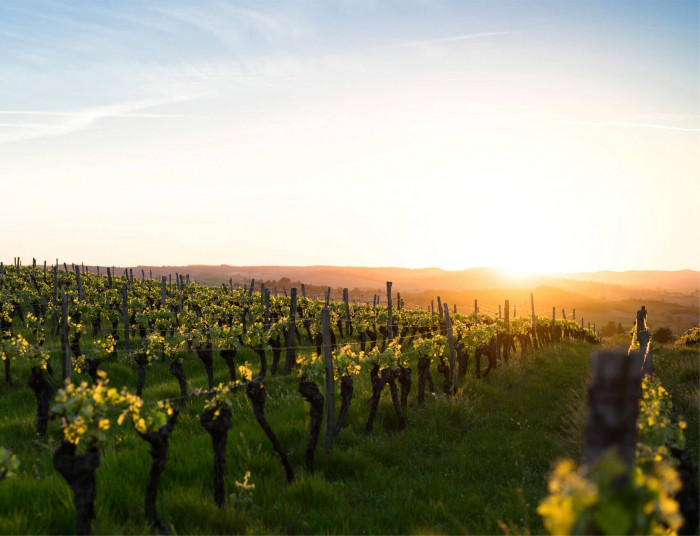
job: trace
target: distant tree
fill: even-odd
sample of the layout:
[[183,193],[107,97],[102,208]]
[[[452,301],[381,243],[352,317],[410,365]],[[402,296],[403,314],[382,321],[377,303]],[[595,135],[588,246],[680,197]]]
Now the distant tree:
[[609,337],[614,335],[618,332],[615,324],[613,321],[609,321],[608,323],[600,328],[600,332],[601,336],[605,337]]
[[654,331],[652,337],[655,342],[661,344],[666,344],[674,341],[676,337],[674,337],[671,329],[667,327],[661,327]]
[[618,323],[617,333],[625,333],[625,331],[621,323]]

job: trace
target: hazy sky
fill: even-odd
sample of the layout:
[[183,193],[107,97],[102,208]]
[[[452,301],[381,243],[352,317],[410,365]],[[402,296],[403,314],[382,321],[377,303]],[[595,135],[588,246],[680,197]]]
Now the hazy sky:
[[0,259],[11,262],[12,257],[82,261],[88,264],[313,264],[463,268],[480,266],[553,271],[700,268],[700,215],[699,10],[697,0],[559,1],[518,0],[285,2],[169,1],[64,1],[3,0],[0,6],[0,183],[2,187]]

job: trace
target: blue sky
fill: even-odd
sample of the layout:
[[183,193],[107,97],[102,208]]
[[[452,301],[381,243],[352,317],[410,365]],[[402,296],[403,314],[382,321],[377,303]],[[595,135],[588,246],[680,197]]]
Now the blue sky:
[[[241,2],[212,2],[67,2],[3,1],[0,8],[0,173],[19,201],[9,211],[18,222],[30,206],[36,216],[0,245],[14,255],[80,258],[93,263],[186,262],[253,264],[342,264],[464,267],[489,264],[515,269],[700,268],[700,252],[681,252],[683,240],[698,243],[700,230],[695,208],[700,199],[698,180],[698,1],[579,1]],[[517,263],[493,245],[489,237],[460,236],[465,252],[452,252],[455,236],[438,236],[420,220],[401,221],[393,249],[367,243],[366,237],[396,221],[381,208],[392,204],[404,214],[429,214],[429,207],[444,206],[453,229],[470,217],[502,237],[529,218],[535,228],[560,223],[559,242],[566,243],[570,225],[591,230],[579,244],[535,258],[528,248],[516,251]],[[63,204],[81,207],[84,219],[104,222],[70,239],[51,227],[52,207]],[[646,237],[678,237],[655,259],[643,258],[632,223],[640,210],[664,219],[645,223]],[[259,242],[219,232],[233,209],[239,221],[258,221]],[[279,233],[285,226],[290,232],[330,246],[323,252],[281,244]],[[610,231],[590,218],[615,210],[622,223]],[[511,213],[506,219],[493,217],[500,205]],[[137,232],[143,237],[139,245],[130,238]],[[427,245],[412,248],[417,236]],[[327,220],[320,229],[312,218]]]

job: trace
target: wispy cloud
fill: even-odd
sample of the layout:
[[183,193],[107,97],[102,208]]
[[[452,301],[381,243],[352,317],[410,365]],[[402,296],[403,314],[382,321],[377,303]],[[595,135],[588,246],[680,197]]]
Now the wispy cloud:
[[91,127],[98,120],[110,118],[182,118],[191,116],[176,114],[142,113],[141,110],[191,99],[198,95],[188,95],[163,99],[136,100],[73,111],[6,110],[0,110],[0,115],[16,118],[26,117],[46,117],[45,121],[22,122],[18,121],[0,124],[0,128],[9,130],[5,132],[0,131],[0,143],[7,143],[36,138],[65,135]]
[[496,32],[485,32],[460,35],[440,38],[422,40],[408,41],[398,43],[391,46],[397,48],[429,45],[458,42],[489,37],[516,34],[521,32],[519,31],[498,31]]
[[638,122],[603,121],[599,122],[593,121],[565,121],[566,124],[585,126],[607,126],[618,127],[641,128],[648,128],[678,131],[700,133],[700,128],[691,128],[679,127],[654,123]]

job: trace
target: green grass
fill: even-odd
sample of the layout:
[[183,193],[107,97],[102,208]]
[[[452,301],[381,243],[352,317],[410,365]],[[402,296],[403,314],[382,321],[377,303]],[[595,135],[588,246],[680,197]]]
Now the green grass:
[[[369,407],[369,383],[366,373],[357,378],[355,394],[348,421],[330,453],[323,452],[321,436],[314,475],[302,470],[308,430],[308,407],[297,391],[297,378],[269,378],[266,415],[286,450],[297,473],[294,483],[287,485],[281,464],[255,420],[244,393],[238,395],[227,447],[226,487],[230,496],[224,508],[215,507],[212,495],[212,455],[210,439],[197,420],[204,401],[193,400],[181,416],[171,438],[170,457],[160,485],[159,508],[162,519],[179,533],[462,533],[543,532],[535,508],[546,492],[546,478],[554,460],[562,456],[581,458],[584,387],[587,381],[589,344],[567,342],[532,356],[521,365],[498,368],[482,383],[468,376],[453,399],[442,395],[420,407],[415,401],[416,377],[409,403],[406,429],[399,432],[388,394],[384,394],[372,436],[363,435]],[[14,363],[15,385],[0,384],[0,444],[15,451],[22,463],[19,477],[0,483],[0,533],[71,533],[74,529],[74,511],[69,487],[52,467],[51,452],[60,436],[56,421],[50,423],[48,440],[36,441],[33,422],[35,404],[32,393],[24,384],[28,371]],[[150,463],[147,444],[128,426],[113,429],[114,439],[104,450],[98,476],[94,533],[147,533],[143,505],[145,482]],[[145,400],[178,395],[177,383],[163,363],[155,363],[147,370]],[[135,365],[118,362],[104,365],[113,386],[128,385],[135,388]],[[188,382],[197,388],[207,385],[203,367],[194,354],[184,359]],[[241,481],[248,470],[255,485],[250,506],[235,496],[235,480]],[[226,380],[224,362],[215,356],[216,381]],[[255,356],[252,352],[245,357],[255,364]]]
[[685,431],[686,443],[686,448],[690,453],[694,463],[698,464],[700,456],[700,414],[700,351],[696,348],[686,348],[673,345],[654,346],[654,372],[659,378],[662,384],[672,397],[675,416],[686,421],[688,427]]

